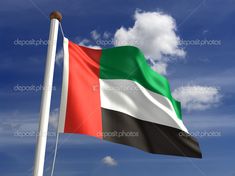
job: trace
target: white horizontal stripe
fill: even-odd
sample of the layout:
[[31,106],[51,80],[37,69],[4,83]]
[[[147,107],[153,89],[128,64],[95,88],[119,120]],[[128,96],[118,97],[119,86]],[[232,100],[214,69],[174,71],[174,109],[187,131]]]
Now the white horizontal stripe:
[[144,88],[143,86],[136,82],[130,80],[118,79],[100,79],[100,86],[101,106],[104,108],[121,112],[127,114],[136,118],[142,120],[163,125],[179,129],[184,131],[188,133],[188,132],[182,121],[178,118],[175,112],[172,104],[169,99],[159,94],[153,92]]

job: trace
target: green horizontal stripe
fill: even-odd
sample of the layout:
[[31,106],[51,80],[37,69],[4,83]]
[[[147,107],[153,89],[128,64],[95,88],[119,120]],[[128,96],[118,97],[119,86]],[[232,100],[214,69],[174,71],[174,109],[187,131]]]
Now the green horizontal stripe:
[[100,62],[100,79],[126,79],[138,82],[140,84],[147,89],[164,96],[168,98],[172,103],[177,115],[179,119],[182,119],[180,102],[177,101],[172,97],[169,84],[167,79],[161,75],[152,70],[147,63],[145,58],[141,51],[137,48],[132,46],[123,46],[119,47],[107,49],[103,49]]

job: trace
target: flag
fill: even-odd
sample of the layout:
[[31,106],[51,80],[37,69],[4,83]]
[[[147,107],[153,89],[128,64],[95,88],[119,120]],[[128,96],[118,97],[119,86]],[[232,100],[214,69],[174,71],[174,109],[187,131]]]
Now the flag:
[[88,135],[116,143],[135,147],[144,151],[153,153],[192,157],[198,158],[202,157],[197,139],[191,136],[183,123],[182,119],[180,103],[172,97],[168,81],[166,78],[152,70],[147,63],[145,58],[141,51],[137,48],[132,46],[124,46],[105,49],[93,49],[77,45],[64,37],[64,62],[62,91],[59,124],[58,129],[60,133],[76,133]]

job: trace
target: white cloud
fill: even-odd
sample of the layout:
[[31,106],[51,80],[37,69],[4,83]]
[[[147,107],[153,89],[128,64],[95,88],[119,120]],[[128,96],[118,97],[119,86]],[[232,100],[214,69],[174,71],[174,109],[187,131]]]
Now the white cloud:
[[81,45],[88,45],[90,42],[90,40],[86,38],[82,39],[79,43]]
[[218,88],[214,87],[206,86],[202,86],[197,85],[193,86],[183,86],[178,88],[173,91],[173,97],[180,101],[183,108],[184,108],[189,111],[192,110],[203,110],[208,109],[217,105],[220,101],[222,96],[220,93]]
[[62,63],[62,59],[63,61],[64,55],[63,48],[59,49],[59,50],[56,55],[55,61],[57,65],[61,65]]
[[109,166],[116,166],[118,164],[116,160],[110,156],[105,156],[102,160],[103,163]]
[[95,30],[91,31],[91,37],[94,41],[95,40],[99,39],[101,35]]
[[103,38],[106,39],[110,38],[111,35],[113,35],[109,32],[105,31],[103,34]]
[[79,41],[79,45],[85,46],[90,48],[97,49],[101,49],[101,47],[96,45],[92,45],[90,40],[85,38],[86,39],[83,39],[80,43]]
[[58,122],[59,118],[58,120],[59,116],[58,118],[59,114],[59,110],[60,109],[56,108],[55,109],[54,108],[50,114],[49,123],[56,131],[58,124]]
[[159,73],[163,74],[164,75],[168,74],[167,73],[167,65],[168,67],[167,63],[163,62],[159,62],[155,63],[152,67],[152,69]]
[[95,30],[94,30],[90,32],[91,36],[91,40],[92,39],[95,41],[99,39],[107,39],[111,37],[112,35],[110,32],[106,31],[102,34],[101,34]]
[[115,45],[133,45],[139,47],[144,53],[146,57],[153,59],[157,61],[161,62],[160,67],[156,66],[155,69],[156,70],[163,74],[166,74],[166,70],[161,67],[164,62],[164,68],[166,69],[167,63],[174,58],[183,58],[186,54],[184,50],[179,47],[180,43],[180,39],[176,33],[176,24],[174,19],[169,15],[165,14],[161,12],[142,12],[137,10],[134,16],[135,22],[133,27],[126,28],[122,27],[116,31],[114,37],[115,41]]

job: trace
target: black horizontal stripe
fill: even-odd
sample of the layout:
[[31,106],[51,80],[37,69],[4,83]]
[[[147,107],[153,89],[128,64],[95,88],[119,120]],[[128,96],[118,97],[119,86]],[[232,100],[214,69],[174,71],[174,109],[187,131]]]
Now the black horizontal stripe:
[[116,111],[106,109],[102,108],[102,123],[103,139],[113,142],[130,146],[152,153],[182,156],[189,157],[201,158],[202,156],[200,150],[199,145],[195,138],[182,131],[178,129],[162,125],[141,120],[135,118],[126,114]]

